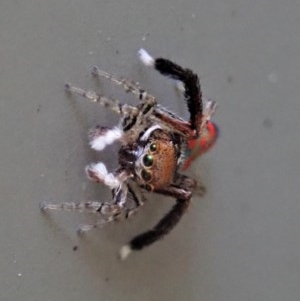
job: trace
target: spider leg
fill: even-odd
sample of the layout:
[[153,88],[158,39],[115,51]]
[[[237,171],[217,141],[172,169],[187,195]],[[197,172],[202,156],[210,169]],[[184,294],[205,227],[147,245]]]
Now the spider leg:
[[84,201],[76,203],[74,202],[65,202],[60,204],[48,203],[44,202],[40,204],[40,208],[42,211],[53,210],[62,210],[82,212],[91,213],[99,213],[104,216],[106,216],[105,220],[98,221],[94,224],[90,225],[83,225],[79,228],[79,232],[87,231],[101,226],[108,221],[115,220],[115,217],[119,215],[122,211],[126,203],[127,193],[128,191],[127,184],[123,184],[129,176],[124,170],[120,169],[113,173],[108,173],[106,168],[104,164],[100,162],[96,164],[92,164],[86,167],[86,172],[89,179],[99,183],[103,183],[107,186],[112,190],[112,195],[113,203],[106,202],[92,201]]
[[[106,216],[106,217],[92,224],[85,224],[80,226],[78,230],[79,234],[99,227],[103,227],[104,225],[108,223],[117,221],[121,219],[127,219],[133,216],[139,210],[141,206],[143,206],[145,199],[143,195],[138,197],[132,188],[128,183],[127,185],[128,193],[130,194],[134,201],[135,205],[131,208],[125,208],[125,202],[124,204],[120,203],[111,204],[103,203],[102,206],[107,206],[106,209],[104,207],[100,212],[98,209],[97,213],[101,213],[101,214]],[[118,202],[118,198],[116,198],[116,202]]]
[[126,131],[132,128],[134,125],[139,124],[145,115],[150,115],[150,113],[154,111],[155,122],[159,122],[161,120],[172,127],[177,127],[179,131],[186,133],[189,135],[193,134],[190,128],[190,123],[183,120],[178,120],[178,117],[174,118],[174,116],[170,115],[170,112],[165,112],[164,108],[156,108],[152,110],[156,103],[155,97],[148,93],[144,90],[139,87],[138,83],[135,83],[124,78],[119,78],[100,69],[95,65],[92,70],[92,75],[99,77],[103,77],[124,88],[126,92],[130,92],[143,102],[136,107],[137,111],[133,111],[124,118],[123,126],[123,130]]
[[102,226],[108,222],[114,221],[121,213],[123,209],[124,205],[122,204],[105,202],[93,201],[83,201],[81,202],[65,202],[60,204],[46,203],[41,203],[39,208],[43,211],[52,210],[61,210],[81,212],[90,213],[98,213],[106,217],[102,219],[97,221],[93,224],[85,224],[78,227],[78,232],[79,234]]
[[[124,132],[130,130],[134,126],[141,123],[145,115],[149,115],[152,111],[156,103],[155,98],[146,94],[145,98],[142,98],[143,101],[137,106],[133,106],[126,104],[121,103],[117,100],[108,98],[93,91],[89,90],[85,90],[81,88],[66,84],[65,88],[68,93],[74,93],[80,95],[94,103],[98,103],[106,107],[119,114],[124,116],[121,125]],[[115,136],[116,132],[117,131],[109,132],[110,136]],[[102,141],[101,143],[100,151],[102,147]],[[119,136],[119,134],[116,135]]]
[[216,101],[215,101],[211,99],[205,99],[205,103],[203,111],[202,122],[201,129],[206,125],[208,121],[210,121],[211,118],[215,112],[217,105]]
[[155,69],[163,75],[170,77],[175,80],[183,82],[184,88],[184,93],[186,101],[190,115],[190,125],[193,130],[196,130],[198,136],[202,121],[202,94],[199,81],[197,74],[193,73],[190,69],[185,69],[173,62],[167,59],[161,58],[157,58],[155,59],[150,56],[146,50],[140,49],[138,53],[140,60],[147,66],[153,67]]
[[166,235],[176,226],[187,209],[189,207],[192,193],[190,190],[195,187],[196,183],[195,181],[185,176],[182,176],[180,185],[172,185],[163,190],[155,192],[166,195],[176,197],[176,203],[173,207],[158,223],[154,228],[143,233],[137,236],[131,240],[128,244],[123,246],[120,250],[119,256],[122,260],[126,259],[129,254],[134,250],[136,251],[141,249],[152,244]]
[[[144,205],[145,199],[143,195],[139,196],[136,194],[131,185],[127,184],[127,188],[123,189],[113,190],[113,195],[114,203],[103,202],[95,201],[69,202],[65,202],[60,204],[44,203],[39,204],[42,211],[53,210],[61,210],[100,214],[105,217],[101,219],[92,224],[83,224],[78,227],[78,234],[82,234],[84,232],[101,227],[110,222],[114,222],[123,218],[128,219],[136,213],[140,207]],[[133,200],[135,205],[131,208],[125,208],[125,202],[127,195],[127,190],[128,189],[128,192],[131,196]]]
[[70,85],[72,84],[67,83],[66,85],[65,83],[65,89],[67,93],[74,93],[79,95],[87,99],[92,102],[101,104],[103,106],[121,115],[127,115],[132,113],[132,111],[138,111],[135,107],[125,104],[119,102],[118,100],[114,99],[107,98],[107,97],[90,90],[85,90],[81,88]]
[[129,218],[135,214],[144,204],[146,200],[146,199],[143,194],[139,196],[137,195],[132,186],[128,184],[128,191],[130,195],[131,195],[135,205],[134,206],[133,208],[127,209],[125,213],[125,217],[126,219]]
[[126,259],[129,254],[130,254],[132,250],[140,250],[143,248],[152,244],[170,232],[176,225],[180,220],[183,215],[186,211],[190,203],[190,199],[176,199],[176,203],[169,213],[163,217],[157,225],[151,230],[145,232],[137,236],[130,241],[129,244],[123,246],[120,250],[120,257],[122,260]]
[[132,93],[135,97],[142,101],[146,101],[147,102],[156,104],[156,102],[155,97],[150,94],[149,94],[143,89],[139,87],[139,84],[124,78],[118,78],[115,76],[100,69],[96,66],[94,66],[92,70],[92,74],[97,77],[103,77],[120,86],[127,92],[128,92]]
[[111,214],[115,214],[119,212],[119,207],[118,205],[107,202],[94,201],[88,200],[89,201],[73,202],[65,202],[57,204],[44,202],[40,203],[40,209],[43,211],[51,210],[55,210],[74,211],[82,213],[82,212],[87,213],[99,213],[105,215]]
[[179,186],[181,186],[185,187],[185,189],[189,191],[193,191],[197,196],[204,196],[206,192],[206,189],[204,185],[189,177],[185,175],[179,174],[177,174],[176,177],[176,182],[177,182]]
[[184,190],[189,191],[193,191],[198,185],[197,181],[185,175],[177,173],[175,177],[175,182],[177,185],[178,186],[184,188]]
[[80,234],[84,232],[104,226],[107,223],[115,221],[119,219],[122,214],[124,210],[127,211],[125,208],[126,200],[127,196],[128,188],[126,184],[123,184],[117,188],[112,190],[113,198],[113,203],[100,203],[100,206],[97,212],[105,216],[106,217],[100,220],[99,220],[92,224],[88,224],[80,225],[78,229],[78,233]]
[[145,116],[150,114],[157,103],[155,97],[150,94],[148,94],[145,90],[140,88],[137,83],[135,83],[124,78],[119,78],[100,69],[95,65],[91,73],[95,76],[99,77],[103,77],[120,86],[127,92],[131,92],[131,93],[142,102],[138,106],[134,107],[136,110],[132,110],[131,114],[127,114],[127,115],[124,119],[123,126],[123,130],[126,131],[130,130],[135,124],[140,124]]

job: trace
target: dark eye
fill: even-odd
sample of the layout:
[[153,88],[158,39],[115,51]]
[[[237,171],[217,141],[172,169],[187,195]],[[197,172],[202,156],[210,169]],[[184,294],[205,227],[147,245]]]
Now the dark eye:
[[157,150],[157,146],[156,143],[152,143],[150,146],[150,151],[154,152]]
[[143,158],[143,162],[146,167],[148,167],[152,166],[153,162],[153,156],[151,155],[145,155]]
[[151,178],[152,178],[150,173],[145,170],[143,170],[141,174],[141,175],[143,179],[143,180],[147,182],[151,180]]
[[153,187],[151,185],[147,184],[144,186],[147,191],[152,191],[153,189]]

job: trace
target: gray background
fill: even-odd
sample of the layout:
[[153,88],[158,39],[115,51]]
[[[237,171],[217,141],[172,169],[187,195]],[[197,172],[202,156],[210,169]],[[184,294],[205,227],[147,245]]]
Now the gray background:
[[[183,1],[89,0],[82,1],[54,0],[29,0],[25,1],[0,1],[0,115],[1,161],[0,202],[0,300],[90,300],[112,301],[117,300],[238,300],[299,300],[300,296],[300,165],[299,161],[300,65],[300,5],[298,1],[260,0],[187,0]],[[194,197],[191,208],[176,229],[162,241],[141,253],[135,253],[124,263],[117,259],[117,250],[135,234],[151,227],[172,204],[171,200],[152,195],[151,200],[135,218],[94,231],[79,239],[76,235],[76,225],[94,220],[93,216],[64,212],[54,212],[48,217],[40,213],[38,206],[39,201],[62,201],[109,198],[109,191],[87,180],[84,173],[85,164],[103,159],[111,168],[116,165],[115,147],[98,155],[89,149],[86,134],[88,128],[97,124],[114,125],[118,119],[114,114],[78,98],[66,98],[62,86],[67,80],[82,87],[93,88],[128,102],[136,100],[108,82],[95,83],[89,73],[91,65],[98,64],[105,70],[138,80],[166,106],[186,117],[184,102],[176,94],[171,83],[139,63],[135,54],[141,46],[154,55],[168,57],[200,74],[204,94],[218,101],[219,107],[214,119],[220,126],[220,138],[215,148],[192,166],[189,174],[205,183],[208,192],[204,198]]]

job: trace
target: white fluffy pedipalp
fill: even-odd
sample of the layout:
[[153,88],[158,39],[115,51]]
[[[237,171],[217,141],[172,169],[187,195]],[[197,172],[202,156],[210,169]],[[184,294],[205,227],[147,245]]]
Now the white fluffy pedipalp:
[[140,59],[143,64],[150,67],[154,67],[155,60],[154,59],[145,49],[141,48],[138,52],[139,59]]
[[103,133],[103,134],[96,137],[90,141],[90,145],[92,149],[99,151],[102,151],[106,146],[111,144],[117,140],[118,140],[123,136],[123,132],[120,128],[116,127],[115,128],[107,130],[107,132]]
[[[114,189],[120,186],[121,184],[118,178],[113,175],[112,173],[108,173],[108,172],[104,163],[100,162],[98,163],[92,164],[87,166],[86,169],[87,175],[91,178],[96,177],[99,182],[103,182],[106,185],[111,189]],[[93,177],[90,177],[91,172],[93,175]]]

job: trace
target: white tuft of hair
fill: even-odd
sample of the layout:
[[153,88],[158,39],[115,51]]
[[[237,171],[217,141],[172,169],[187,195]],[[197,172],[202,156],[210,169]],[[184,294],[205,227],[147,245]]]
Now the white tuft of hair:
[[105,165],[101,162],[98,163],[89,165],[87,168],[88,169],[95,173],[98,178],[106,185],[112,189],[114,189],[120,186],[121,184],[118,178],[113,175],[112,173],[108,173],[108,172]]
[[183,82],[178,80],[176,80],[175,83],[176,88],[179,92],[183,93],[185,92],[185,88]]
[[154,59],[145,49],[141,48],[138,52],[139,59],[140,59],[143,64],[149,67],[154,67],[155,60]]
[[90,141],[90,145],[92,149],[94,149],[98,151],[102,151],[106,146],[111,144],[115,141],[120,139],[122,137],[123,133],[121,129],[116,127],[114,128],[109,130],[104,134],[97,137]]
[[100,162],[99,163],[91,164],[89,167],[89,169],[93,170],[97,175],[98,176],[100,177],[98,178],[105,178],[107,176],[108,172],[106,167],[104,163]]
[[160,129],[161,129],[161,126],[159,125],[156,125],[152,126],[146,130],[146,132],[142,135],[141,140],[143,141],[147,141],[150,136],[155,130]]
[[129,245],[126,245],[122,246],[119,252],[120,259],[122,260],[126,260],[129,255],[132,251],[131,247]]

